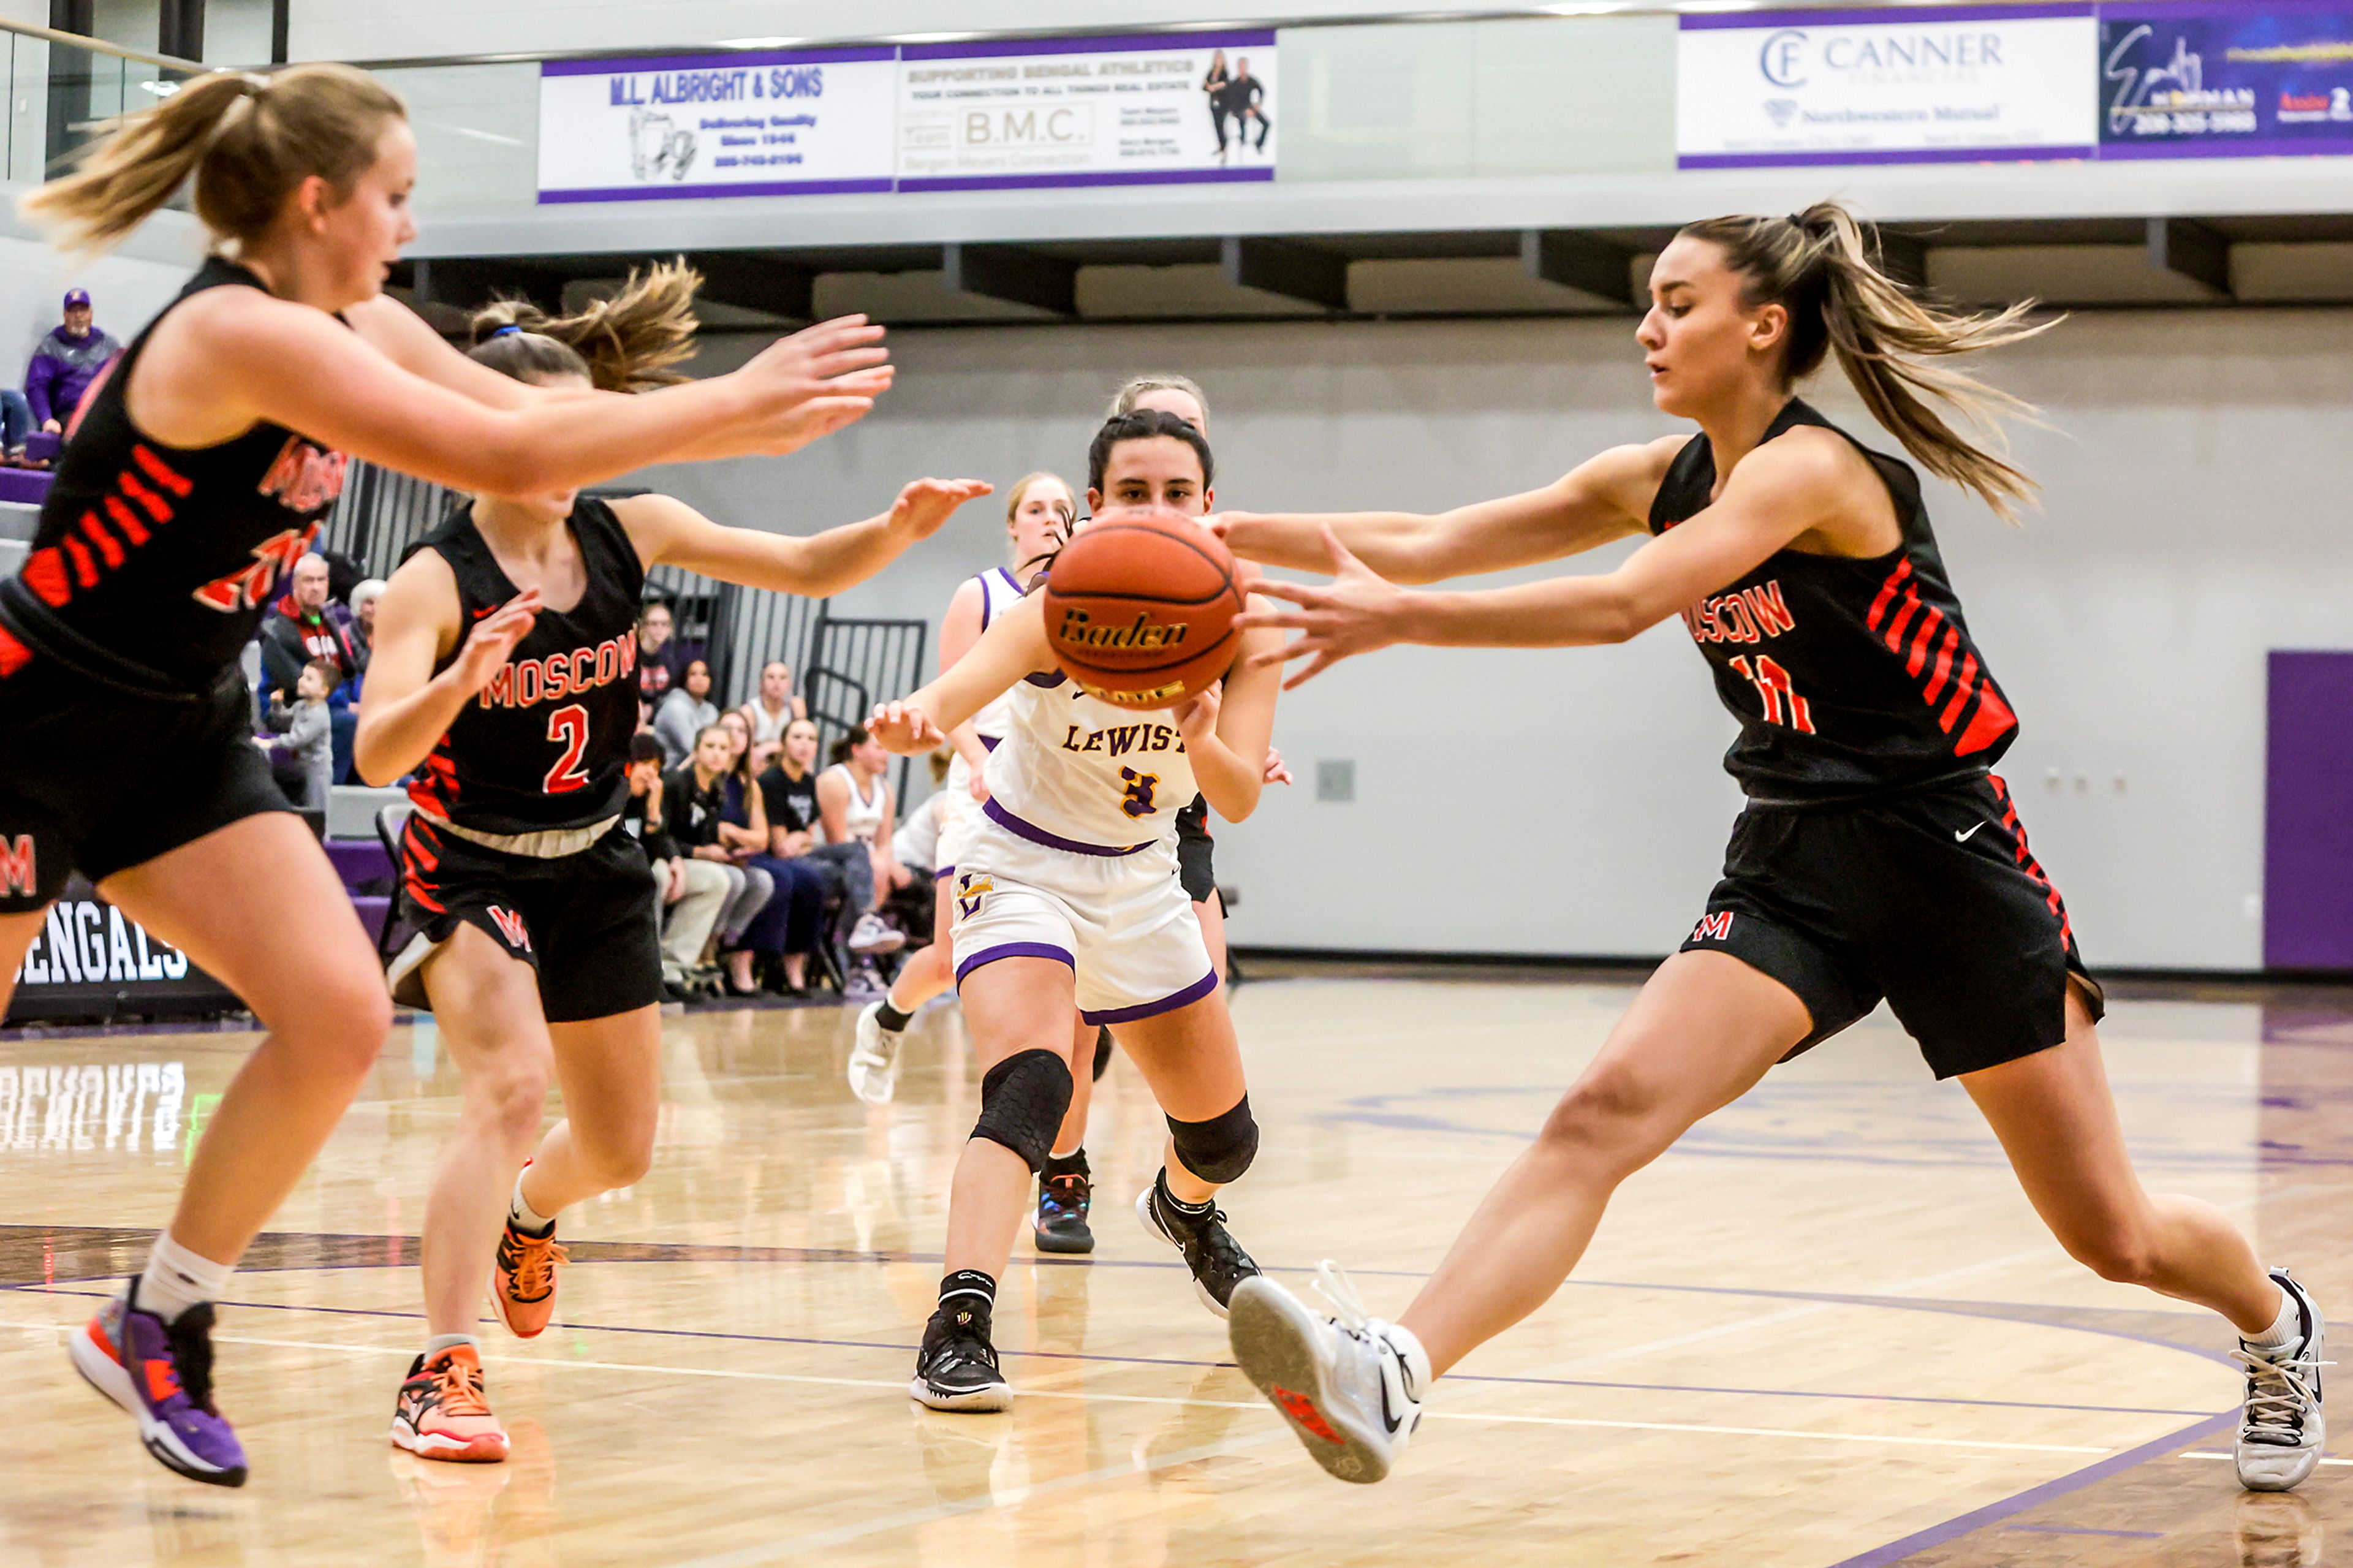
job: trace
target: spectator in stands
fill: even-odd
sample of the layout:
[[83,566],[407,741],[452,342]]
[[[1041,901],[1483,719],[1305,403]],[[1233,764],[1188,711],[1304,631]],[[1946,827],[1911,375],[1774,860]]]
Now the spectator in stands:
[[632,737],[628,793],[620,826],[641,844],[662,904],[661,947],[664,986],[672,1000],[685,1000],[692,988],[696,965],[729,896],[730,881],[723,867],[686,857],[666,831],[662,747],[655,736],[644,731]]
[[356,675],[364,674],[371,657],[376,603],[387,586],[385,580],[370,578],[358,583],[351,592],[349,605],[352,614],[347,635],[357,659]]
[[807,717],[806,701],[794,691],[792,670],[783,661],[771,661],[762,668],[758,694],[739,710],[751,729],[750,767],[754,775],[765,770],[780,752],[783,729],[794,720]]
[[264,621],[260,635],[266,693],[276,694],[292,689],[306,662],[322,658],[337,667],[330,689],[340,688],[361,666],[350,636],[328,618],[329,565],[322,556],[313,553],[302,556],[293,568],[289,590]]
[[294,682],[295,701],[288,704],[282,692],[271,698],[268,719],[269,729],[284,732],[269,740],[256,740],[270,756],[274,769],[294,803],[305,810],[325,811],[332,778],[332,743],[328,696],[341,679],[340,666],[321,658],[303,665]]
[[657,706],[675,684],[678,672],[672,662],[675,650],[669,646],[674,626],[672,612],[667,604],[657,598],[643,603],[637,628],[638,643],[637,673],[642,699]]
[[733,761],[732,742],[725,728],[714,721],[697,733],[689,760],[663,776],[665,829],[688,858],[713,865],[726,875],[729,890],[717,924],[718,944],[723,952],[740,946],[744,929],[773,894],[775,881],[765,870],[739,866],[734,849],[723,837],[725,779]]
[[0,457],[13,464],[21,462],[24,458],[26,440],[35,426],[28,400],[20,390],[11,387],[0,387]]
[[[834,764],[818,776],[817,792],[821,822],[828,846],[860,845],[869,858],[873,892],[884,899],[907,884],[911,877],[891,854],[895,814],[892,788],[884,775],[891,755],[862,729],[841,737],[833,749]],[[881,993],[882,984],[869,958],[864,958],[848,994]],[[900,939],[894,946],[904,944],[904,933],[893,932]]]
[[710,700],[712,681],[708,662],[699,657],[686,661],[679,673],[679,682],[661,700],[653,715],[652,729],[660,739],[673,764],[684,763],[691,755],[702,731],[719,721],[719,710]]
[[[722,783],[721,840],[732,852],[735,865],[748,873],[764,873],[771,879],[772,894],[722,959],[732,994],[753,995],[761,989],[756,969],[763,958],[783,959],[795,927],[814,929],[825,889],[817,868],[774,858],[765,799],[750,763],[750,723],[739,710],[722,713],[717,726],[728,734],[730,763]],[[787,970],[787,989],[803,989]]]
[[[809,935],[808,948],[820,939],[835,942],[858,959],[897,950],[906,939],[873,914],[874,890],[871,857],[864,844],[853,837],[844,842],[824,842],[815,761],[818,751],[818,730],[814,721],[800,718],[786,726],[780,755],[757,777],[770,828],[771,856],[816,868],[824,879],[823,898],[840,900],[834,931]],[[808,950],[788,938],[786,955]]]
[[91,300],[87,291],[78,287],[65,294],[62,323],[44,337],[33,355],[26,370],[25,394],[31,416],[44,432],[61,433],[102,368],[122,351],[120,342],[93,326]]
[[885,900],[884,914],[908,933],[911,945],[919,949],[932,942],[934,925],[940,832],[946,798],[943,793],[955,752],[951,745],[931,752],[928,762],[932,777],[932,792],[908,811],[892,837],[892,855],[909,877],[897,891]]

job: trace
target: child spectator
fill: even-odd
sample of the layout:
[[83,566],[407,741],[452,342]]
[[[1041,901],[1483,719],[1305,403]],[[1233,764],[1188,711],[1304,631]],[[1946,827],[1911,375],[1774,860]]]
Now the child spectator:
[[302,667],[294,685],[295,700],[290,706],[281,692],[271,699],[269,719],[270,728],[286,733],[259,742],[269,754],[282,785],[299,778],[299,795],[290,790],[290,798],[304,810],[326,810],[332,776],[331,729],[327,698],[342,677],[339,667],[328,659],[315,659]]

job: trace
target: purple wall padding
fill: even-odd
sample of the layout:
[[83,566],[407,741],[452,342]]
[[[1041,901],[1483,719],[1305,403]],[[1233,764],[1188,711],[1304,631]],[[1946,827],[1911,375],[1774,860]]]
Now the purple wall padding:
[[2265,836],[2264,961],[2267,967],[2284,969],[2353,969],[2353,652],[2273,652],[2269,656]]
[[0,500],[38,505],[46,500],[54,477],[51,472],[0,467]]

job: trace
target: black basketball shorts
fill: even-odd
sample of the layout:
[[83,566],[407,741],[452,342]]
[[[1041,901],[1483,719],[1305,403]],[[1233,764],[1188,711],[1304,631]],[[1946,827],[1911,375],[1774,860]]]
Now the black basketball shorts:
[[1204,903],[1216,892],[1217,886],[1213,864],[1213,839],[1206,826],[1207,803],[1198,797],[1193,805],[1179,812],[1176,818],[1179,880],[1190,901]]
[[637,839],[616,826],[586,850],[550,858],[509,854],[441,831],[424,816],[413,814],[402,836],[396,916],[406,934],[386,968],[396,1001],[406,1006],[430,1007],[421,973],[427,959],[462,924],[473,925],[536,973],[544,1017],[551,1023],[586,1021],[629,1012],[662,1001],[658,901],[650,868]]
[[1788,987],[1809,1009],[1814,1028],[1792,1057],[1861,1020],[1884,997],[1939,1079],[1993,1067],[2061,1044],[2065,1036],[2064,999],[2072,984],[2094,1022],[2104,1013],[2101,989],[2083,965],[2062,899],[2031,854],[2005,784],[1988,775],[1882,800],[1831,805],[1749,805],[1736,822],[1723,876],[1683,952],[1726,952]]
[[0,914],[37,910],[56,898],[74,869],[96,884],[251,816],[292,809],[252,737],[250,700],[238,671],[228,670],[210,691],[200,695],[141,694],[92,678],[42,654],[37,654],[0,680]]

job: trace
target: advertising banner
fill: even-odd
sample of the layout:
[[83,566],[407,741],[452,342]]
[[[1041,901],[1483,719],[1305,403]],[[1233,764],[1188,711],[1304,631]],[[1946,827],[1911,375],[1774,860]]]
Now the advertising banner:
[[1273,178],[1277,106],[1275,33],[1265,31],[903,47],[901,52],[896,172],[901,191],[1263,180]]
[[822,51],[752,51],[708,56],[543,62],[541,68],[538,176],[541,204],[886,191],[892,188],[892,130],[898,68],[894,47]]
[[2081,75],[2098,46],[2093,7],[2085,4],[1943,7],[1912,12],[1820,10],[1683,16],[1678,35],[1677,163],[1683,168],[2085,158],[2094,156],[2099,140],[2097,101]]
[[2306,5],[2288,0],[2261,7],[2218,4],[2103,5],[2100,14],[2100,75],[2102,156],[2128,157],[2353,154],[2353,5]]
[[191,963],[185,954],[156,939],[102,900],[84,879],[71,877],[21,963],[5,1021],[11,1024],[60,1017],[89,1018],[152,1012],[188,1012],[238,1005],[231,992]]

